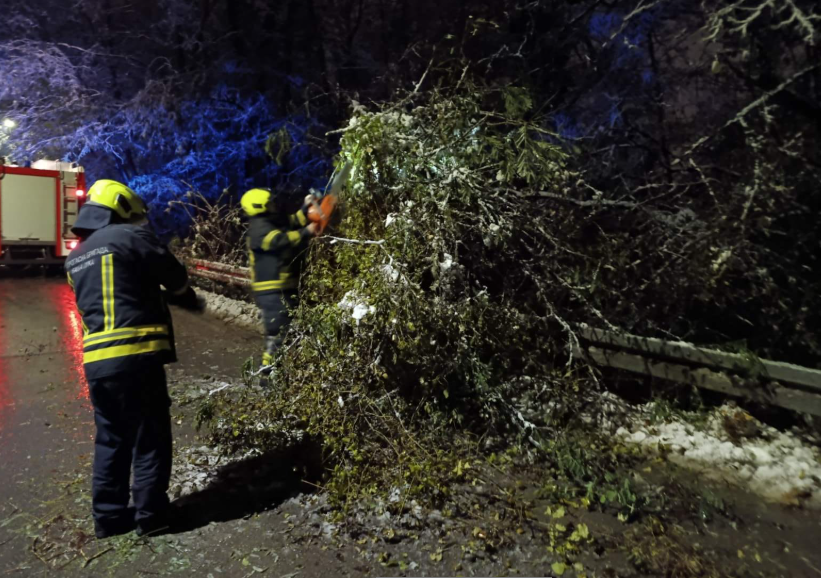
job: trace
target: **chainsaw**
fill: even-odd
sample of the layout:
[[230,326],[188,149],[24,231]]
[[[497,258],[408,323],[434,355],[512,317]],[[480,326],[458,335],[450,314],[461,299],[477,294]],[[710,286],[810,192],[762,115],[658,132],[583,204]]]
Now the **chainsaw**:
[[340,171],[334,178],[328,191],[323,197],[312,200],[311,205],[308,209],[307,218],[312,222],[317,223],[318,227],[318,234],[322,233],[328,225],[339,201],[339,194],[349,178],[352,167],[351,162],[346,162]]

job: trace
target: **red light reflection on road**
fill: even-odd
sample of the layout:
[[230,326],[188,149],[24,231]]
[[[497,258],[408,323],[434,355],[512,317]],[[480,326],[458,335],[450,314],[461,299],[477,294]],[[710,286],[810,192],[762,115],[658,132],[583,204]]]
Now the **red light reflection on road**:
[[3,357],[7,351],[7,332],[5,328],[6,322],[3,313],[3,305],[5,301],[5,291],[3,287],[0,287],[0,433],[2,433],[8,424],[14,403],[11,395],[7,369],[5,361]]
[[73,292],[68,284],[55,284],[48,287],[57,310],[61,325],[60,329],[61,349],[65,352],[69,366],[67,384],[76,384],[76,388],[71,391],[76,400],[89,400],[88,385],[83,368],[83,334],[81,318],[77,309]]

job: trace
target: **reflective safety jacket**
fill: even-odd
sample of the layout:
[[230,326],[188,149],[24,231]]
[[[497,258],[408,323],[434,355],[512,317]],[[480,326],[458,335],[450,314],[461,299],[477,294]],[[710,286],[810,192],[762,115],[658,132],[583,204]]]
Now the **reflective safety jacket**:
[[247,236],[252,286],[252,291],[257,295],[286,290],[292,290],[298,287],[301,256],[312,234],[306,228],[308,221],[304,209],[288,217],[287,224],[275,222],[269,214],[251,217]]
[[70,253],[65,264],[69,283],[72,287],[83,323],[83,355],[85,372],[88,379],[97,379],[121,373],[138,371],[148,363],[168,363],[176,360],[171,318],[161,291],[161,284],[171,293],[179,293],[187,288],[187,274],[185,268],[167,249],[150,229],[138,225],[112,224],[95,231]]

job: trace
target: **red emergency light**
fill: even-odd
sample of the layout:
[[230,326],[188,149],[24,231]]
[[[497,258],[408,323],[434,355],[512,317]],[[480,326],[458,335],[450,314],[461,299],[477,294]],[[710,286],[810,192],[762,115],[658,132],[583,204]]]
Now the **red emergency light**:
[[82,197],[85,195],[85,191],[81,189],[77,189],[75,193],[76,197]]
[[77,240],[74,240],[66,242],[66,247],[70,250],[72,250],[77,247],[78,243],[78,241]]

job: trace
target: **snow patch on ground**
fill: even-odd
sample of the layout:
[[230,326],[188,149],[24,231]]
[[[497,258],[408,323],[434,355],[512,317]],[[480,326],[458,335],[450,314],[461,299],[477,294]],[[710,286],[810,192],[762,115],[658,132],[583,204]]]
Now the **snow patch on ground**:
[[259,318],[257,307],[253,304],[237,300],[201,289],[197,289],[198,294],[205,298],[207,305],[206,311],[212,315],[227,322],[250,329],[261,332],[262,328]]
[[729,404],[714,409],[703,423],[696,425],[674,416],[662,422],[655,423],[650,419],[653,407],[653,403],[630,409],[623,402],[607,399],[605,403],[605,427],[621,423],[614,434],[624,442],[637,445],[650,454],[663,454],[672,463],[698,472],[706,478],[746,488],[769,501],[821,509],[821,449],[791,432],[783,432],[760,422],[743,410]]
[[210,448],[206,446],[183,448],[175,457],[173,464],[169,494],[174,499],[202,490],[212,481],[223,459],[216,448]]
[[171,499],[179,498],[205,489],[211,482],[215,480],[220,469],[230,463],[243,460],[255,455],[255,452],[249,452],[228,456],[221,455],[219,448],[212,448],[204,445],[196,447],[185,447],[178,451],[174,458],[173,462],[169,493]]

